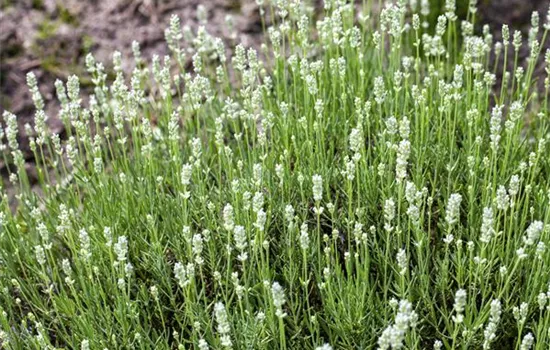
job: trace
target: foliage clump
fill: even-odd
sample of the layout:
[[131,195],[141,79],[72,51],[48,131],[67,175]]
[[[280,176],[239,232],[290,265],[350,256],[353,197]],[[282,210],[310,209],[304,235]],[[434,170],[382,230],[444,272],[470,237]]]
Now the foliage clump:
[[[275,349],[425,348],[444,349],[548,349],[550,345],[550,206],[549,122],[550,52],[540,53],[550,27],[534,13],[527,43],[531,53],[525,67],[517,61],[523,35],[503,27],[503,41],[495,43],[488,27],[480,35],[474,31],[475,1],[471,1],[466,20],[460,22],[449,0],[434,29],[425,24],[430,14],[428,1],[390,3],[377,14],[366,4],[359,8],[344,0],[326,0],[321,17],[302,1],[280,0],[270,3],[257,0],[264,15],[271,17],[261,54],[237,44],[230,59],[223,41],[208,34],[204,9],[199,9],[200,28],[194,33],[174,16],[165,34],[171,55],[145,63],[137,43],[133,45],[135,68],[130,77],[123,74],[121,53],[113,53],[114,81],[108,79],[104,66],[89,55],[85,64],[96,89],[83,99],[78,77],[55,83],[67,138],[49,132],[44,103],[32,72],[27,79],[36,108],[34,124],[26,127],[37,168],[39,196],[29,182],[15,115],[5,112],[2,149],[11,184],[16,188],[17,207],[12,210],[4,193],[0,215],[0,343],[7,349],[51,349],[56,348],[107,349]],[[537,57],[544,54],[546,62],[544,96],[534,88]],[[497,75],[510,53],[515,52],[514,69]]]

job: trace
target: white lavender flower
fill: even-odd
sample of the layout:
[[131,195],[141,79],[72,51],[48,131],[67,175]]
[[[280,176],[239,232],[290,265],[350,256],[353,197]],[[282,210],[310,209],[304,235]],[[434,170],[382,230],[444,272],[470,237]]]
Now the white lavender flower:
[[395,209],[396,211],[395,203],[393,199],[394,198],[390,198],[385,201],[384,208],[384,215],[385,223],[384,227],[386,231],[390,232],[393,230],[392,221],[395,217]]
[[498,148],[501,136],[500,135],[502,119],[502,113],[503,105],[493,107],[490,120],[490,135],[491,145],[492,149],[496,152]]
[[516,252],[517,257],[521,260],[527,258],[528,256],[528,255],[525,251],[525,249],[526,248],[522,247],[516,250]]
[[112,231],[110,227],[104,227],[103,233],[106,243],[105,243],[108,248],[111,248],[112,244],[113,244],[112,239]]
[[459,220],[460,210],[460,205],[462,200],[462,196],[460,194],[454,193],[450,195],[450,197],[447,205],[445,218],[449,226],[453,226]]
[[418,14],[416,13],[414,13],[412,17],[412,26],[415,31],[418,31],[420,28],[420,18]]
[[219,332],[221,345],[226,348],[232,348],[232,341],[230,335],[231,330],[226,309],[222,302],[217,302],[214,307],[214,314],[217,324],[217,332]]
[[436,36],[440,38],[445,34],[447,22],[447,18],[445,16],[441,15],[440,15],[437,20],[436,28],[435,33],[436,31]]
[[455,313],[456,314],[452,317],[454,322],[458,323],[462,323],[464,319],[464,315],[463,314],[465,309],[466,303],[467,294],[465,290],[464,289],[460,289],[456,292],[455,297],[454,306],[453,306]]
[[415,225],[417,225],[419,224],[420,216],[420,211],[417,205],[411,204],[407,209],[407,214],[410,218],[411,222]]
[[360,244],[364,237],[363,236],[363,224],[362,224],[359,222],[355,222],[353,230],[353,236],[358,245],[359,244]]
[[274,307],[275,305],[276,312],[276,316],[280,318],[284,318],[287,314],[283,311],[283,307],[286,302],[286,300],[283,287],[277,282],[272,283],[271,291],[273,302]]
[[350,133],[349,140],[349,144],[350,150],[356,153],[360,152],[363,142],[363,134],[362,129],[358,128],[353,128],[351,132]]
[[49,232],[47,226],[42,222],[40,222],[37,227],[36,230],[37,230],[44,245],[44,248],[48,250],[49,249],[51,248],[51,244],[49,236]]
[[243,209],[247,211],[248,210],[250,209],[251,205],[251,201],[252,195],[249,191],[245,191],[242,195]]
[[537,297],[537,302],[539,306],[539,309],[541,312],[545,310],[546,304],[548,300],[548,296],[543,292],[541,292]]
[[81,229],[79,234],[80,242],[80,254],[82,258],[84,261],[88,261],[92,255],[91,252],[90,239],[88,234],[86,230],[85,229]]
[[79,78],[75,75],[70,75],[67,81],[67,93],[69,98],[71,102],[78,104],[80,100],[79,99],[80,87]]
[[204,263],[204,259],[202,258],[203,244],[203,236],[200,234],[194,234],[192,240],[192,251],[194,258],[195,262],[200,266]]
[[40,245],[36,245],[34,248],[37,262],[41,265],[45,265],[46,261],[46,258],[44,250],[42,246]]
[[134,269],[133,265],[129,262],[124,266],[124,271],[127,278],[130,278],[132,273]]
[[512,41],[514,48],[514,50],[518,52],[521,47],[522,43],[522,35],[521,31],[517,30],[515,32],[514,30],[513,41]]
[[529,310],[529,306],[527,302],[522,302],[519,307],[515,306],[512,310],[513,315],[519,325],[523,325],[526,322]]
[[396,179],[399,184],[407,177],[407,172],[408,160],[410,153],[410,143],[408,139],[403,139],[399,144],[397,149],[396,170]]
[[[511,197],[515,197],[518,194],[519,190],[520,180],[518,175],[512,175],[511,180],[510,178],[509,191],[508,189],[509,194]],[[511,206],[513,202],[513,198],[511,198]]]
[[263,192],[259,191],[255,193],[254,196],[252,200],[252,207],[254,212],[258,213],[263,208],[264,204],[264,197]]
[[139,66],[142,62],[142,58],[141,54],[140,45],[138,41],[134,40],[131,45],[133,56],[137,66]]
[[[341,174],[349,181],[353,181],[355,177],[355,173],[356,169],[355,164],[356,164],[354,159],[350,159],[347,155],[344,159],[344,163],[345,169],[341,171]],[[359,153],[354,154],[360,157]]]
[[63,259],[62,262],[62,268],[64,275],[65,273],[65,278],[64,280],[66,284],[70,286],[74,284],[74,280],[71,278],[73,271],[69,260],[67,259]]
[[[429,0],[420,0],[420,14],[423,16],[428,16],[430,13],[430,7]],[[414,6],[410,5],[412,9],[416,10],[416,5]],[[411,5],[413,3],[413,1],[411,1]],[[415,0],[414,0],[415,2],[417,1]]]
[[307,229],[308,229],[307,224],[305,221],[301,226],[300,229],[300,234],[299,241],[301,249],[306,250],[310,247],[309,246],[310,241]]
[[5,110],[2,116],[6,124],[5,132],[8,143],[9,148],[14,151],[19,149],[19,144],[17,140],[18,128],[17,117],[13,114]]
[[382,76],[381,78],[380,76],[375,78],[374,83],[374,90],[373,90],[375,98],[376,103],[380,105],[383,103],[386,97],[387,93],[385,89],[385,85]]
[[406,300],[400,300],[399,305],[394,324],[387,327],[382,333],[378,341],[379,350],[397,349],[401,349],[407,333],[409,329],[416,327],[418,316],[412,308],[412,304]]
[[530,224],[525,233],[525,236],[523,237],[523,241],[526,246],[530,246],[534,245],[539,238],[541,233],[542,233],[544,227],[542,222],[540,221],[535,221]]
[[182,263],[178,262],[174,265],[174,274],[179,286],[183,289],[191,283],[191,277],[193,276],[192,265],[184,266]]
[[505,186],[500,185],[497,190],[495,199],[495,203],[496,207],[500,210],[507,210],[509,206],[510,202],[510,198],[505,187]]
[[281,186],[282,188],[284,181],[284,169],[282,164],[276,164],[275,168],[275,172],[277,176],[278,177],[280,182],[279,181],[279,186]]
[[294,220],[295,211],[293,206],[291,204],[287,204],[285,207],[285,218],[289,224],[289,225],[293,224]]
[[112,56],[113,58],[113,67],[114,71],[118,73],[122,71],[122,55],[120,51],[114,51]]
[[127,258],[128,248],[128,242],[126,236],[120,236],[118,239],[117,243],[114,244],[114,249],[115,253],[117,256],[117,260],[120,264],[125,262]]
[[267,220],[267,215],[263,209],[261,209],[257,211],[256,216],[256,221],[254,224],[254,226],[259,230],[257,231],[263,232],[265,228],[265,224]]
[[483,212],[481,230],[481,234],[480,241],[484,243],[489,243],[494,235],[495,231],[493,226],[494,224],[494,218],[493,211],[491,207],[485,207],[484,209],[483,207]]
[[223,210],[223,214],[224,228],[228,231],[233,231],[233,229],[235,225],[234,223],[233,208],[230,204],[226,204]]
[[454,21],[457,19],[456,12],[456,0],[446,0],[445,5],[445,15],[448,19],[450,21]]
[[496,333],[501,316],[502,312],[501,302],[497,298],[491,302],[490,316],[489,321],[484,331],[484,338],[483,349],[487,350],[490,349],[490,345],[496,338]]
[[72,274],[72,268],[69,260],[67,259],[63,259],[62,262],[62,267],[63,273],[67,276],[71,276]]
[[313,197],[316,202],[320,202],[322,200],[323,194],[323,181],[321,176],[319,175],[313,175],[312,178],[313,184],[312,188],[313,192]]
[[543,259],[544,258],[544,254],[546,250],[546,246],[544,242],[540,241],[539,241],[536,248],[536,255],[539,259]]
[[407,273],[408,269],[408,260],[407,255],[405,249],[400,249],[397,254],[396,258],[397,260],[397,264],[399,268],[399,274],[403,276]]
[[534,335],[533,337],[532,333],[527,333],[529,334],[525,335],[522,341],[520,346],[520,350],[530,350],[532,347],[534,343]]
[[41,94],[38,88],[36,77],[34,73],[33,72],[29,72],[26,77],[27,79],[27,84],[31,93],[31,97],[34,103],[35,107],[37,111],[42,111],[44,108],[44,102]]
[[173,51],[177,51],[179,48],[179,41],[183,38],[183,34],[181,29],[179,16],[173,14],[170,18],[170,22],[169,27],[165,31],[165,38],[169,48]]
[[181,181],[184,186],[188,186],[190,183],[191,178],[192,174],[192,166],[189,164],[184,164],[182,168],[181,175]]
[[208,11],[204,5],[201,4],[197,6],[196,15],[198,20],[201,25],[206,25],[208,17]]
[[202,338],[200,340],[199,338],[198,346],[199,350],[208,350],[209,348],[209,346],[206,340]]
[[234,235],[235,247],[240,253],[238,257],[238,260],[242,261],[246,261],[248,257],[248,255],[245,251],[248,245],[248,242],[246,232],[244,227],[239,225],[234,227]]

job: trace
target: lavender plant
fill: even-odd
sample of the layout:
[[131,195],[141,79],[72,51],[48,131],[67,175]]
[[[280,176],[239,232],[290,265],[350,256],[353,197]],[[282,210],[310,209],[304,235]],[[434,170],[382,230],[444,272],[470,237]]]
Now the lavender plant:
[[[466,19],[460,23],[451,0],[433,28],[428,27],[429,1],[388,3],[377,13],[369,0],[358,6],[347,0],[325,0],[321,15],[307,2],[294,0],[257,1],[267,24],[262,53],[238,44],[229,58],[223,41],[208,34],[206,8],[198,8],[199,30],[184,29],[175,16],[165,33],[170,55],[146,62],[135,42],[132,75],[125,75],[120,52],[113,53],[113,80],[104,65],[89,54],[85,63],[95,89],[84,99],[77,76],[55,83],[66,138],[50,132],[37,80],[31,72],[27,80],[36,109],[34,124],[26,127],[36,165],[37,184],[33,187],[19,142],[17,117],[5,111],[1,150],[10,183],[4,183],[0,219],[0,345],[7,349],[339,349],[362,348],[397,349],[546,349],[550,348],[550,186],[549,138],[550,52],[541,52],[550,29],[550,12],[544,21],[535,14],[525,44],[519,31],[511,36],[508,27],[503,27],[503,42],[495,42],[489,28],[476,32],[476,1],[471,1]],[[530,55],[524,66],[517,57],[521,45],[528,45]],[[545,58],[545,75],[536,77],[535,68],[540,56]],[[512,70],[507,67],[508,50],[516,51]],[[13,199],[6,195],[9,185],[17,191]],[[536,79],[544,79],[543,91],[536,88]]]

